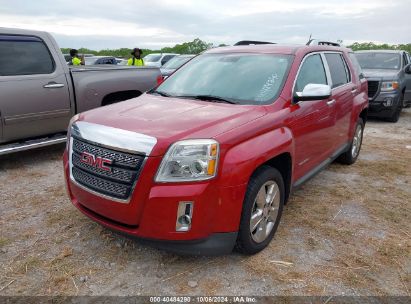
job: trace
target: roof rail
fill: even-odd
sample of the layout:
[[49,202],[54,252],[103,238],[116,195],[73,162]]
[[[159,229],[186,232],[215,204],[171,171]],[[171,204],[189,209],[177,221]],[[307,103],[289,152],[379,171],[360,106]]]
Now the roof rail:
[[333,46],[340,47],[341,45],[339,43],[316,39],[310,39],[307,43],[306,45],[322,45]]
[[234,46],[249,45],[253,45],[270,44],[276,44],[272,42],[257,41],[245,40],[241,41],[240,41],[234,44]]

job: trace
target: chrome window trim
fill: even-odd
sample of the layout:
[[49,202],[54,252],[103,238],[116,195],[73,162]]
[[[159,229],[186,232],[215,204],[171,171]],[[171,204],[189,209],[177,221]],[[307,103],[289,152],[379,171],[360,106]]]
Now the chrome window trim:
[[81,121],[76,121],[71,127],[71,136],[75,136],[102,147],[104,147],[122,152],[142,154],[149,156],[157,141],[156,137],[149,136],[144,134],[107,126]]
[[[352,79],[352,74],[351,70],[348,69],[348,65],[343,54],[343,52],[333,51],[323,51],[322,54],[324,57],[325,63],[327,67],[326,68],[328,71],[330,76],[331,90],[331,91],[335,91],[334,90],[348,85],[353,84]],[[347,83],[341,85],[334,88],[332,88],[332,81],[330,69],[328,63],[328,62],[326,59],[325,54],[329,53],[335,53],[340,55],[343,61],[347,75],[348,77],[349,75],[350,79]],[[350,73],[347,73],[348,72]]]
[[300,64],[295,77],[292,89],[292,97],[293,99],[295,92],[296,94],[295,89],[296,83],[300,73],[300,71],[307,58],[314,55],[320,55],[323,65],[327,83],[330,87],[331,89],[331,77],[328,69],[328,65],[326,63],[325,58],[322,51],[318,51],[316,52],[312,52],[305,55]]

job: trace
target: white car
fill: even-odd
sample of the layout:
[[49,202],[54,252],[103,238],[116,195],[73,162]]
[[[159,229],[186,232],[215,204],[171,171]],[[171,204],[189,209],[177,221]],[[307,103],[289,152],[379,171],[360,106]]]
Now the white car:
[[180,54],[170,53],[154,53],[147,55],[143,58],[145,66],[161,67],[171,59]]

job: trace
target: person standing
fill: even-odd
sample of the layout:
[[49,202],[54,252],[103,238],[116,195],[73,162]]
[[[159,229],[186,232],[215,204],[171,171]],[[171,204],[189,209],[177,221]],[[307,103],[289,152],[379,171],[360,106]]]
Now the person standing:
[[128,59],[127,65],[130,66],[144,66],[144,61],[141,57],[143,52],[142,51],[142,50],[138,48],[134,48],[132,52],[131,53],[132,57]]
[[80,65],[84,65],[84,55],[80,56],[82,57],[80,59],[78,55],[78,50],[74,49],[71,49],[70,52],[71,59],[70,61],[70,65],[78,66]]

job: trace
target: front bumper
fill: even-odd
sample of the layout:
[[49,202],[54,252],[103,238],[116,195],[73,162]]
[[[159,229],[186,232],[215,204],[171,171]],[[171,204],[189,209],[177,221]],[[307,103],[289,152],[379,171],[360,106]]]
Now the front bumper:
[[[394,113],[399,105],[401,96],[400,92],[398,91],[394,91],[396,92],[381,92],[374,98],[369,100],[369,109],[368,116],[374,117],[383,118],[391,117]],[[384,105],[384,103],[388,97],[392,99],[392,104],[389,106]]]
[[[242,208],[242,204],[247,184],[230,187],[219,187],[217,181],[213,180],[202,183],[182,184],[159,184],[154,182],[154,175],[160,162],[160,158],[148,158],[141,173],[129,203],[123,204],[99,197],[78,186],[70,180],[68,158],[68,154],[66,151],[63,157],[68,194],[74,206],[91,219],[110,229],[137,239],[152,246],[182,254],[217,255],[231,252],[235,244]],[[193,201],[193,211],[191,229],[186,232],[176,231],[176,224],[178,204],[182,201]]]

